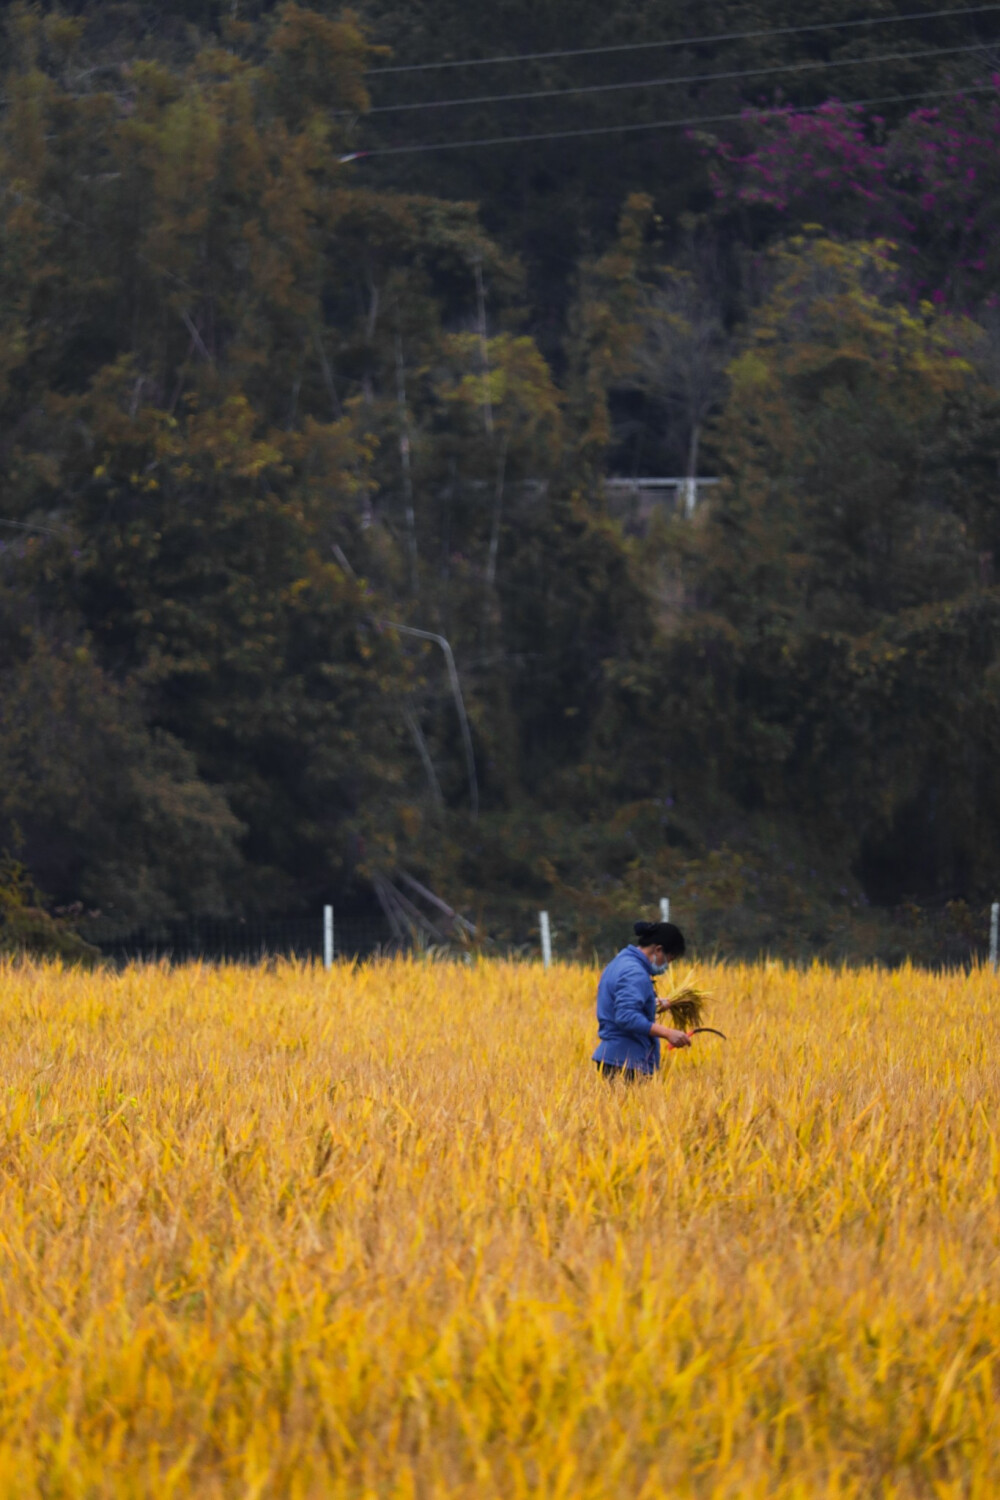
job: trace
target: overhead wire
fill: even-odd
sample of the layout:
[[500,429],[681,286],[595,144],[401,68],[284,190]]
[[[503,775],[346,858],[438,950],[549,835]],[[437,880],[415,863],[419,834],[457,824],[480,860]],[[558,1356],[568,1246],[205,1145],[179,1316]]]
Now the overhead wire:
[[997,90],[997,85],[991,83],[960,88],[862,99],[830,101],[814,106],[784,106],[760,109],[746,108],[739,111],[712,116],[701,115],[649,122],[629,122],[613,125],[577,128],[568,130],[415,144],[390,147],[377,147],[355,153],[359,158],[417,154],[426,152],[486,147],[627,133],[737,122],[774,115],[815,113],[836,103],[852,109],[955,97]]
[[423,63],[390,65],[365,71],[368,78],[396,74],[514,64],[525,62],[615,54],[658,49],[663,50],[725,42],[768,38],[878,25],[896,24],[945,18],[958,19],[1000,10],[1000,4],[993,3],[959,9],[945,9],[841,21],[808,23],[791,26],[719,33],[707,33],[690,37],[518,54],[504,55],[487,58],[452,59]]
[[[375,114],[410,112],[422,110],[568,97],[728,80],[848,67],[871,66],[887,62],[924,60],[928,58],[984,51],[998,42],[977,42],[947,47],[872,55],[868,57],[826,60],[804,60],[800,62],[755,68],[587,85],[495,95],[475,96],[374,106],[365,113],[365,118]],[[352,113],[338,110],[338,114]]]

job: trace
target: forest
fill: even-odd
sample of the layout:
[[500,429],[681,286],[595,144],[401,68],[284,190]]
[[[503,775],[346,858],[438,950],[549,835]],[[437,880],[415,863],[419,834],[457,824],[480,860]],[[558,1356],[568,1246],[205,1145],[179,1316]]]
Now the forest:
[[[538,908],[550,909],[562,953],[608,947],[665,893],[694,942],[723,954],[940,959],[982,935],[982,914],[1000,889],[1000,6],[835,0],[725,0],[710,11],[687,0],[502,0],[485,11],[449,0],[364,0],[353,8],[291,0],[81,0],[0,6],[0,915],[39,904],[68,924],[95,916],[119,929],[181,917],[376,911],[426,887],[496,946],[533,944]],[[676,478],[640,506],[625,480]]]

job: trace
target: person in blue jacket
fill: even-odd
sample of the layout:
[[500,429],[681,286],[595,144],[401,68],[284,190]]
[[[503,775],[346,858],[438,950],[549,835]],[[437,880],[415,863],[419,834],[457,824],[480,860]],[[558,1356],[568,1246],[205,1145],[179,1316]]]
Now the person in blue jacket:
[[675,1047],[690,1046],[686,1032],[661,1025],[656,1020],[657,999],[652,976],[665,972],[671,961],[685,953],[685,942],[682,932],[672,923],[639,921],[634,924],[636,942],[622,949],[602,972],[597,993],[597,1014],[600,1042],[592,1057],[603,1075],[630,1081],[641,1075],[653,1075],[660,1065],[660,1041],[665,1040]]

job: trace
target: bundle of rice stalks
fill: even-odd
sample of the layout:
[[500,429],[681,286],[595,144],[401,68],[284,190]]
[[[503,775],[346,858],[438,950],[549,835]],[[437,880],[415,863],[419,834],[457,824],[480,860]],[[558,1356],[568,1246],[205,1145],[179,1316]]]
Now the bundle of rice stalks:
[[710,992],[703,991],[694,981],[695,971],[692,969],[667,997],[657,997],[657,1014],[669,1011],[672,1022],[678,1028],[689,1032],[701,1026],[704,1013],[704,1004],[711,996]]

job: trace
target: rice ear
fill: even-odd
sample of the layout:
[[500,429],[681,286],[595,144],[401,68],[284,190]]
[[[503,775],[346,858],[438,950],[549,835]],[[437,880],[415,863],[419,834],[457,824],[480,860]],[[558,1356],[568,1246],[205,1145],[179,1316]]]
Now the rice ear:
[[672,1020],[679,1029],[690,1030],[700,1025],[704,1014],[704,1004],[710,995],[694,983],[695,972],[693,968],[667,997],[658,1000],[657,1008],[659,1012],[669,1011]]
[[679,1029],[688,1030],[700,1025],[703,1014],[703,1006],[701,998],[693,995],[687,995],[662,1002],[662,1009],[670,1012],[671,1019]]

